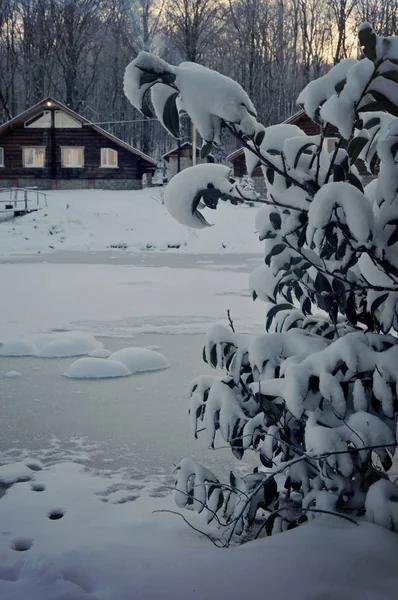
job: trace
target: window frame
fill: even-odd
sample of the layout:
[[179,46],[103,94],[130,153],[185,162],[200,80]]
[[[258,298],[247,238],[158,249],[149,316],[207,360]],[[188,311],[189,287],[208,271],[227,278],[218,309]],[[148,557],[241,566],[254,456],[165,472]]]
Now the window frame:
[[[112,148],[108,147],[101,147],[100,152],[100,168],[109,168],[113,169],[115,168],[119,168],[118,161],[118,151]],[[110,165],[109,162],[105,163],[103,161],[103,151],[106,151],[107,159],[109,159],[109,151],[111,151],[116,153],[116,164],[114,165]]]
[[[23,167],[26,168],[33,168],[40,169],[45,168],[46,162],[46,147],[44,146],[23,146],[22,149],[22,155]],[[26,151],[30,151],[31,150],[42,150],[43,152],[43,164],[41,165],[29,164],[26,163]]]
[[[61,166],[62,168],[66,168],[68,169],[73,168],[77,169],[86,167],[85,166],[85,147],[83,146],[61,146]],[[82,164],[78,165],[76,164],[70,165],[66,165],[64,162],[64,153],[68,150],[81,150],[82,152]]]
[[[38,113],[38,114],[31,117],[24,122],[24,128],[41,129],[47,129],[51,128],[51,111],[49,110],[44,109],[41,113]],[[50,116],[50,120],[48,125],[40,126],[34,125],[38,121],[43,117],[45,117],[49,115]]]
[[4,154],[4,147],[0,147],[0,168],[5,167]]

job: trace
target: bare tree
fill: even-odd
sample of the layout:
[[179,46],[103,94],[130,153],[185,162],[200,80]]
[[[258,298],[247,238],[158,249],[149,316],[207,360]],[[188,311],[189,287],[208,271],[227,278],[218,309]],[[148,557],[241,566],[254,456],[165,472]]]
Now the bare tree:
[[220,31],[222,27],[220,3],[216,0],[169,0],[166,11],[169,31],[174,43],[175,47],[179,51],[181,58],[193,62],[203,62],[207,51],[214,43],[214,38]]

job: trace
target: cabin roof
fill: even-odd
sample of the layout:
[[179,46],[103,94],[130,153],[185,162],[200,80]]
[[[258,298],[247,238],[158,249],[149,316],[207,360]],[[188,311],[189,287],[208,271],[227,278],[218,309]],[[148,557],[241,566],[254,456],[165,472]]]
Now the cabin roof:
[[14,127],[34,116],[42,110],[53,108],[59,109],[81,123],[85,126],[89,127],[100,134],[112,141],[116,144],[135,155],[138,156],[153,166],[157,165],[156,161],[144,153],[95,124],[91,122],[62,103],[49,96],[41,101],[22,112],[15,117],[1,125],[0,126],[0,136],[4,134]]

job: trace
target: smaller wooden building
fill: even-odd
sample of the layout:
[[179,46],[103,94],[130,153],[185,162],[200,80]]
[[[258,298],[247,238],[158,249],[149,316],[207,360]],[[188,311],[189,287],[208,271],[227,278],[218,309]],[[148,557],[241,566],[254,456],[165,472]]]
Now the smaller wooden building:
[[[168,182],[169,180],[180,171],[184,170],[184,169],[193,165],[193,158],[192,143],[187,141],[175,147],[165,154],[162,157],[166,164],[166,173]],[[214,162],[214,157],[210,154],[204,159],[200,159],[200,148],[196,147],[196,164]]]
[[[320,125],[308,117],[304,110],[300,110],[285,121],[284,124],[288,124],[295,125],[305,133],[310,136],[317,135],[320,133]],[[232,163],[234,176],[238,178],[244,177],[247,173],[245,160],[244,149],[240,148],[235,151],[228,156],[227,160]],[[251,176],[257,193],[264,195],[266,191],[265,181],[262,172],[261,167],[257,167]],[[325,148],[328,152],[332,152],[338,139],[338,133],[335,128],[328,126],[329,134],[324,140]],[[363,162],[358,160],[357,166],[363,179],[365,184],[373,178],[368,173]]]
[[53,98],[49,97],[0,126],[0,188],[13,187],[36,187],[40,189],[141,189],[143,175],[147,174],[150,178],[156,167],[156,161],[100,127],[92,123]]

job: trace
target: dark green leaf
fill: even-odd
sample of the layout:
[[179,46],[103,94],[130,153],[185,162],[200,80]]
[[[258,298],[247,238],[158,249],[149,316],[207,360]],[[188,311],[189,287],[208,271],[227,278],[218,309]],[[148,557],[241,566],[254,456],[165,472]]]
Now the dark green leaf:
[[332,288],[326,276],[319,272],[318,272],[316,276],[314,284],[315,288],[316,291],[320,293],[325,292],[330,293],[332,292]]
[[311,302],[309,298],[308,297],[303,301],[302,306],[302,311],[304,314],[305,315],[311,314]]
[[267,536],[271,536],[275,521],[277,516],[280,516],[276,513],[274,513],[266,520],[265,525],[265,529]]
[[346,311],[346,315],[349,321],[355,325],[357,322],[357,316],[355,299],[355,295],[351,292],[348,297],[347,302]]
[[333,169],[333,181],[336,182],[340,182],[345,181],[345,172],[341,165],[335,165]]
[[261,130],[263,131],[259,131],[255,138],[255,143],[257,146],[261,146],[261,144],[265,136],[265,130]]
[[273,465],[272,460],[268,459],[265,455],[260,453],[259,458],[260,456],[260,461],[264,467],[268,468],[272,468]]
[[360,44],[363,49],[363,52],[366,57],[372,61],[375,61],[377,57],[376,52],[376,47],[377,37],[372,28],[370,27],[363,27],[358,33],[359,40]]
[[335,85],[335,91],[339,94],[343,89],[345,85],[346,81],[346,79],[344,79],[340,81]]
[[391,70],[386,72],[380,73],[380,76],[387,79],[396,82],[394,83],[398,83],[398,71],[396,70]]
[[139,83],[139,87],[149,83],[153,83],[159,79],[160,78],[159,74],[145,71],[143,71],[140,76]]
[[266,329],[268,331],[275,315],[279,312],[285,310],[291,310],[295,308],[291,304],[285,303],[275,305],[267,312]]
[[265,259],[266,264],[269,266],[270,264],[270,260],[272,257],[277,255],[284,251],[286,247],[284,244],[276,244],[271,250],[271,251],[267,256]]
[[304,227],[301,231],[298,237],[297,242],[297,247],[300,248],[303,246],[306,241],[306,227]]
[[217,350],[216,345],[213,345],[211,349],[210,356],[210,365],[214,368],[218,367],[217,366]]
[[393,232],[390,237],[387,243],[388,246],[394,245],[398,240],[398,226]]
[[[296,169],[298,165],[300,158],[301,157],[303,153],[307,153],[306,151],[312,146],[316,146],[315,144],[311,142],[312,143],[307,143],[302,146],[299,150],[295,158],[294,165],[293,165],[295,170]],[[309,152],[309,154],[312,154],[312,152]]]
[[271,155],[276,156],[280,156],[282,151],[274,149],[270,148],[272,149],[267,149],[266,152]]
[[381,304],[386,300],[389,295],[389,293],[387,292],[378,297],[377,299],[372,302],[371,309],[371,313],[374,313]]
[[378,161],[378,155],[376,151],[375,151],[371,159],[369,164],[369,168],[370,172],[374,175],[376,174],[376,169]]
[[180,134],[179,127],[179,116],[176,104],[176,99],[179,94],[180,93],[176,92],[168,97],[165,103],[163,113],[163,123],[173,137],[178,138]]
[[[368,103],[367,105],[358,109],[358,113],[371,112],[386,112],[395,116],[398,116],[398,107],[388,100],[385,101],[376,101]],[[374,95],[373,90],[371,95]]]
[[267,482],[264,487],[264,501],[265,507],[267,507],[275,500],[278,495],[278,487],[276,482],[274,478],[270,478]]
[[372,118],[364,125],[364,128],[368,130],[380,124],[380,118],[376,117]]
[[207,157],[211,152],[213,148],[213,146],[212,142],[204,142],[201,148],[200,153],[200,158],[203,159]]
[[275,170],[270,167],[269,166],[266,170],[266,175],[268,182],[272,185],[274,181],[275,172],[273,171]]
[[363,193],[364,191],[363,185],[358,177],[352,173],[348,173],[347,178],[347,182],[349,183],[358,189]]
[[347,151],[349,156],[351,160],[351,164],[355,163],[361,152],[369,141],[369,139],[361,136],[357,136],[350,141]]
[[270,220],[275,230],[279,230],[281,227],[281,217],[279,213],[271,213],[270,216]]
[[153,118],[155,116],[154,115],[149,102],[150,95],[149,92],[149,88],[144,94],[142,100],[141,112],[147,117],[149,118]]

